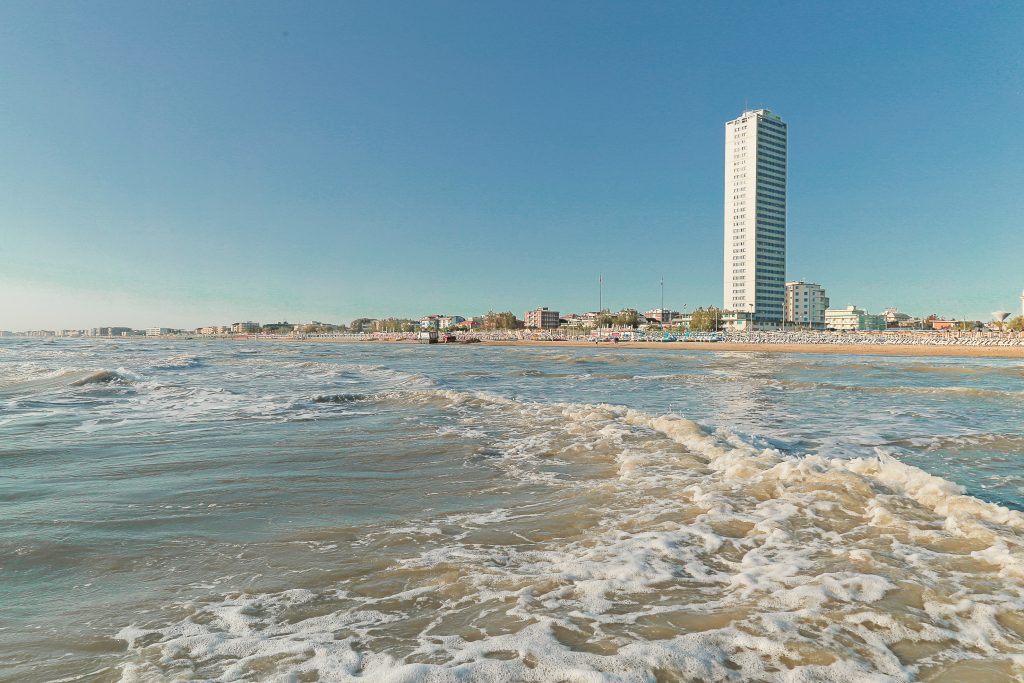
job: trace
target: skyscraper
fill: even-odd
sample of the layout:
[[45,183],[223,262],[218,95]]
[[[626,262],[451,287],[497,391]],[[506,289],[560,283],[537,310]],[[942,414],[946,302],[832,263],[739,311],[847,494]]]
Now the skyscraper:
[[744,111],[740,117],[726,124],[725,156],[724,277],[724,305],[726,309],[753,314],[755,324],[775,324],[783,322],[785,295],[787,143],[787,126],[780,117],[765,109]]

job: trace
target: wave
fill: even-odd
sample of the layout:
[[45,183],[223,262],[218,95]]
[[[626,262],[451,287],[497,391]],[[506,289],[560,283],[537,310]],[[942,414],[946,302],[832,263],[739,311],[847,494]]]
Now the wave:
[[193,355],[183,353],[168,357],[157,363],[155,367],[159,368],[174,369],[180,369],[196,367],[201,364],[199,358]]
[[24,396],[64,390],[75,387],[84,387],[97,384],[131,384],[138,380],[137,376],[125,370],[77,370],[61,369],[52,371],[36,371],[7,383],[0,385],[0,397]]
[[326,395],[318,396],[313,399],[313,403],[350,403],[368,400],[370,397],[364,394],[335,394],[333,395]]
[[[69,386],[84,386],[92,384],[115,383],[131,383],[134,378],[131,374],[124,371],[104,370],[85,373],[84,376],[80,376],[69,383]],[[66,373],[72,376],[81,375],[81,373],[73,373]]]
[[765,381],[770,384],[777,384],[783,387],[801,389],[820,389],[834,391],[845,391],[878,394],[900,394],[930,396],[954,396],[980,398],[998,398],[1018,400],[1024,399],[1024,392],[970,387],[933,387],[851,385],[774,379]]
[[966,495],[962,487],[886,455],[853,459],[788,455],[730,430],[710,428],[677,415],[656,415],[612,404],[530,403],[486,393],[418,389],[374,395],[409,407],[442,406],[458,425],[486,424],[497,433],[484,466],[502,469],[504,499],[521,503],[478,513],[425,515],[423,519],[369,528],[349,547],[344,536],[334,539],[345,557],[372,556],[378,569],[328,585],[262,593],[233,593],[181,606],[188,616],[166,625],[131,626],[116,634],[129,645],[121,680],[147,680],[175,673],[201,679],[287,676],[322,680],[665,681],[905,681],[956,673],[961,680],[987,680],[996,671],[1009,681],[1024,671],[1024,514]]

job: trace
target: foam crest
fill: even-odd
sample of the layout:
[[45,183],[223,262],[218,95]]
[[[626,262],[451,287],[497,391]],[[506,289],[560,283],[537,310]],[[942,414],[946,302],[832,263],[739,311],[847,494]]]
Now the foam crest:
[[877,458],[794,457],[726,429],[710,429],[678,415],[656,415],[608,404],[533,403],[485,393],[414,389],[380,394],[374,399],[437,409],[463,423],[488,426],[487,466],[506,472],[503,487],[529,489],[529,506],[443,514],[368,530],[349,550],[377,557],[383,569],[316,590],[233,596],[185,605],[188,616],[177,623],[122,630],[131,658],[121,680],[143,680],[168,673],[197,678],[318,677],[322,680],[648,681],[653,680],[906,681],[944,671],[1003,670],[1008,677],[1024,675],[1024,577],[1020,574],[1024,516],[965,495],[962,488],[880,452]]

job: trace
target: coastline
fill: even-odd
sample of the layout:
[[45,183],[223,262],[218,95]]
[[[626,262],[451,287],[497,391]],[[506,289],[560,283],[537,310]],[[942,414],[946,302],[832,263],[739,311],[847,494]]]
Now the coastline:
[[[481,340],[476,343],[482,346],[555,347],[594,348],[605,350],[638,350],[709,351],[747,353],[896,356],[913,357],[952,357],[1024,359],[1024,346],[908,344],[785,343],[704,342],[687,341],[665,342],[633,341],[595,343],[591,341],[573,340],[560,341],[507,339],[503,340]],[[344,343],[379,344],[418,344],[416,339],[377,339],[330,337],[266,337],[245,335],[237,337],[198,337],[187,340],[191,342],[253,342]],[[134,338],[94,338],[98,340],[125,342],[182,340],[182,337],[155,336]],[[464,341],[452,346],[465,346]],[[438,348],[447,344],[436,344]]]
[[775,344],[764,344],[729,342],[625,342],[596,344],[592,342],[572,341],[517,340],[513,341],[481,341],[480,345],[493,346],[594,347],[604,349],[644,349],[685,350],[797,354],[804,353],[819,354],[912,356],[929,357],[983,357],[1024,359],[1024,347],[977,346],[897,345],[873,344],[801,344],[797,343]]

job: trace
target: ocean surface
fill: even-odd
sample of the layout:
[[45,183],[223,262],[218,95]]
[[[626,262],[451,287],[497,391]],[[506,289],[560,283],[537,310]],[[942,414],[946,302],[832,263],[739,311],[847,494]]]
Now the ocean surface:
[[0,339],[0,681],[985,681],[1024,681],[1024,360],[805,355],[596,348],[440,346],[382,344]]

